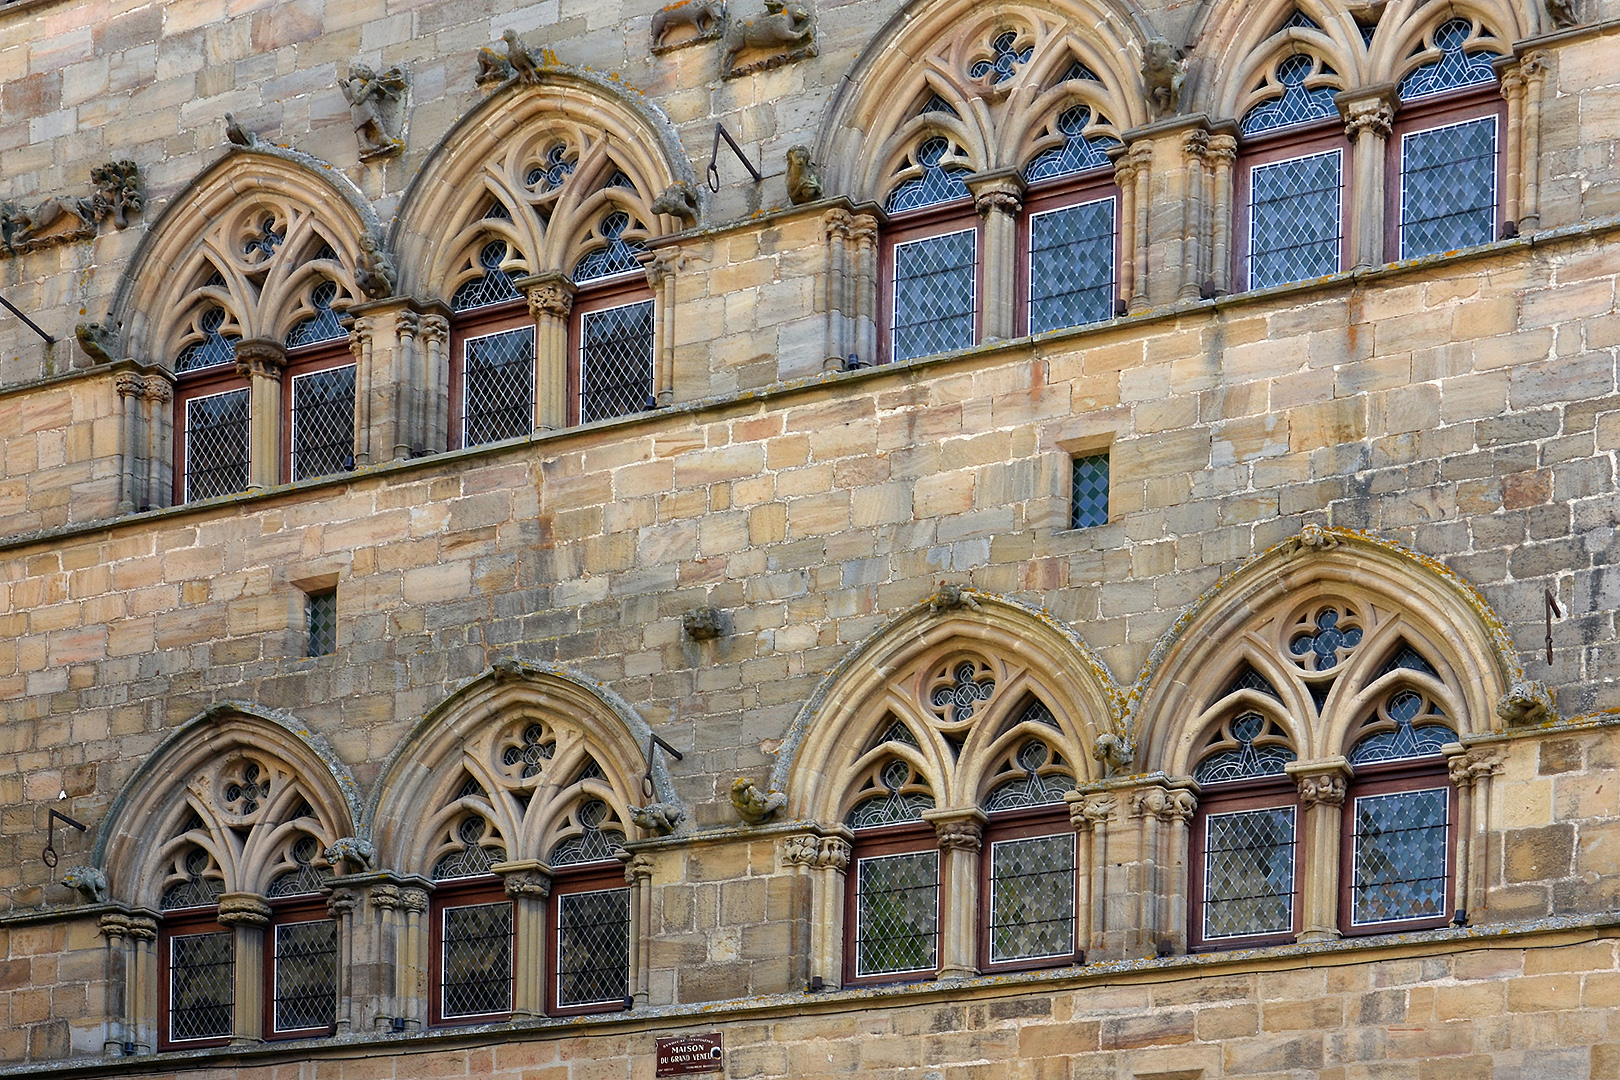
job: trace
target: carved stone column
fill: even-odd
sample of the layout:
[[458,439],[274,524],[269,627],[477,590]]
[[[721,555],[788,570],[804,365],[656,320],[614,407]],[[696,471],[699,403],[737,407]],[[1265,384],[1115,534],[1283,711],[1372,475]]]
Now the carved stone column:
[[420,371],[423,425],[421,431],[422,449],[426,452],[441,452],[449,448],[449,395],[451,358],[449,354],[450,324],[446,314],[436,311],[419,314],[413,338],[416,352],[416,361],[413,367]]
[[525,294],[530,312],[536,324],[535,354],[536,360],[536,386],[534,423],[537,430],[558,430],[568,425],[569,324],[575,288],[571,279],[557,271],[520,279],[518,284]]
[[1335,100],[1345,123],[1346,135],[1351,145],[1351,167],[1353,171],[1348,187],[1352,203],[1342,209],[1351,229],[1349,259],[1351,269],[1368,268],[1386,263],[1386,150],[1398,101],[1394,84],[1382,84],[1336,95]]
[[[1551,58],[1548,52],[1538,50],[1525,55],[1518,68],[1525,82],[1520,98],[1522,105],[1522,135],[1516,140],[1512,138],[1511,103],[1510,97],[1509,166],[1519,172],[1518,190],[1519,196],[1518,205],[1508,219],[1515,222],[1519,233],[1535,231],[1540,225],[1539,193],[1541,170],[1540,136],[1542,115]],[[1503,93],[1509,90],[1504,81]]]
[[1108,155],[1113,162],[1115,182],[1120,194],[1120,233],[1116,260],[1119,298],[1128,307],[1136,288],[1136,213],[1135,184],[1137,169],[1127,147],[1121,146],[1110,148]]
[[1134,221],[1131,226],[1131,242],[1134,269],[1132,291],[1128,299],[1128,309],[1133,312],[1143,310],[1150,306],[1149,293],[1150,268],[1149,263],[1149,226],[1151,203],[1150,193],[1151,169],[1154,151],[1151,142],[1143,141],[1132,145],[1128,152],[1132,173]]
[[1190,825],[1198,804],[1192,780],[1161,782],[1142,789],[1134,797],[1134,808],[1143,825],[1144,899],[1138,921],[1145,930],[1142,947],[1152,946],[1155,953],[1185,953],[1187,945]]
[[247,893],[225,893],[220,898],[216,921],[234,930],[234,1004],[232,1045],[251,1045],[263,1042],[264,931],[272,914],[270,906],[262,897]]
[[1301,882],[1300,943],[1339,940],[1340,848],[1343,809],[1351,768],[1343,757],[1334,757],[1317,761],[1288,763],[1284,769],[1295,780],[1301,803],[1301,819],[1296,836],[1295,858],[1302,869]]
[[538,1018],[545,1016],[545,990],[547,974],[546,938],[546,911],[553,875],[550,867],[534,859],[496,864],[490,869],[502,877],[506,894],[514,900],[513,941],[513,986],[512,1015],[514,1019]]
[[345,1035],[354,1030],[365,1030],[356,1022],[355,1011],[356,1006],[355,977],[357,963],[356,950],[356,934],[354,913],[361,905],[361,891],[337,883],[327,898],[327,912],[337,925],[336,976],[334,1025],[336,1034]]
[[283,374],[286,364],[286,350],[281,343],[263,339],[251,339],[237,344],[236,363],[238,374],[250,381],[249,489],[273,486],[280,482],[281,464],[284,448],[282,416],[283,404]]
[[152,1052],[156,1039],[157,985],[158,970],[154,946],[157,935],[156,920],[143,914],[115,912],[102,915],[99,929],[106,942],[104,972],[106,992],[107,1033],[104,1040],[104,1055],[114,1057]]
[[974,197],[975,208],[985,223],[984,231],[983,290],[980,341],[1004,340],[1016,336],[1016,288],[1018,255],[1017,232],[1018,217],[1022,210],[1025,185],[1018,170],[1006,170],[975,176],[966,182]]
[[842,367],[850,353],[855,352],[854,277],[850,254],[851,215],[845,209],[835,208],[823,214],[822,225],[826,263],[822,301],[824,317],[824,340],[825,366],[836,369]]
[[381,993],[372,1025],[379,1029],[422,1030],[427,1024],[427,976],[429,968],[429,941],[423,917],[430,907],[428,889],[384,880],[373,887],[368,903],[376,913],[378,936],[376,984]]
[[1216,133],[1209,136],[1206,158],[1210,171],[1213,206],[1211,233],[1212,241],[1209,271],[1210,294],[1214,297],[1226,295],[1231,291],[1231,231],[1233,226],[1234,166],[1237,154],[1237,138],[1228,133]]
[[879,314],[877,310],[879,293],[878,274],[878,219],[870,214],[855,214],[850,218],[849,239],[854,246],[853,257],[856,273],[854,290],[855,308],[855,351],[864,364],[875,364],[879,356],[878,338]]
[[343,1017],[343,986],[352,999],[348,1013],[349,1031],[394,1030],[396,1016],[407,1029],[420,1028],[424,1019],[410,1002],[420,997],[427,956],[414,954],[407,924],[427,909],[427,893],[406,881],[427,882],[419,878],[403,879],[383,870],[342,876],[333,880],[334,892],[329,908],[340,921],[341,954],[350,969],[346,980],[340,982],[339,1015],[340,1031]]
[[1461,744],[1449,744],[1442,749],[1447,758],[1449,776],[1458,793],[1456,880],[1453,902],[1474,920],[1483,914],[1488,907],[1487,884],[1490,790],[1492,778],[1503,767],[1495,747],[1464,748]]
[[964,978],[978,975],[976,947],[979,917],[978,889],[983,830],[987,817],[980,809],[971,808],[966,810],[924,811],[923,816],[935,829],[940,849],[941,871],[940,978]]
[[1180,300],[1196,300],[1202,295],[1203,283],[1207,276],[1205,269],[1206,230],[1205,213],[1205,157],[1208,149],[1209,133],[1199,127],[1185,133],[1181,141],[1186,173],[1183,203],[1181,281],[1177,295]]
[[1077,875],[1080,885],[1076,901],[1076,945],[1089,955],[1102,949],[1106,913],[1105,909],[1108,836],[1104,827],[1117,808],[1118,798],[1109,791],[1093,791],[1083,794],[1076,791],[1064,795],[1070,806],[1071,824],[1078,834]]
[[781,864],[790,869],[801,884],[796,888],[795,910],[802,912],[802,918],[795,919],[794,943],[804,951],[802,974],[810,988],[834,988],[841,984],[843,976],[844,891],[852,850],[847,829],[840,828],[832,835],[823,835],[819,832],[795,834],[782,838],[778,850]]
[[145,470],[140,458],[144,388],[145,384],[142,376],[132,369],[115,374],[114,383],[120,406],[120,475],[117,514],[132,514],[138,505],[137,476]]
[[630,905],[628,995],[635,1006],[648,1005],[650,994],[652,905],[652,878],[654,863],[652,857],[643,852],[626,857],[625,878],[630,890]]
[[674,402],[674,359],[677,273],[685,264],[687,255],[675,246],[655,250],[645,267],[646,276],[655,298],[654,366],[652,396],[658,406],[668,406]]
[[145,426],[147,450],[145,460],[144,476],[137,474],[137,511],[170,505],[173,498],[173,403],[174,395],[172,376],[163,373],[144,375],[142,391],[142,410]]
[[1160,773],[1096,781],[1068,794],[1072,823],[1082,834],[1083,859],[1090,866],[1090,897],[1089,938],[1083,938],[1090,959],[1142,958],[1184,947],[1187,827],[1197,805],[1191,780],[1171,780]]

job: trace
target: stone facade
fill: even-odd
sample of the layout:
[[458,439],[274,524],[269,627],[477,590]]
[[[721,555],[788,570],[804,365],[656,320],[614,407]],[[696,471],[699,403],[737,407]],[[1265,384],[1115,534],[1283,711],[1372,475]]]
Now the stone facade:
[[[0,315],[0,1072],[35,1075],[652,1077],[655,1036],[720,1030],[727,1076],[1027,1077],[1620,1077],[1620,628],[1616,624],[1620,185],[1620,4],[1341,4],[1271,3],[821,3],[803,19],[731,5],[712,27],[646,5],[15,0],[0,6],[0,290],[54,341]],[[1493,62],[1501,120],[1497,239],[1399,261],[1384,250],[1391,90],[1454,15]],[[1332,59],[1350,164],[1342,269],[1295,283],[1241,288],[1243,118],[1276,70],[1279,39]],[[963,74],[979,61],[1052,67],[1058,54],[1091,70],[1081,90],[1118,204],[1110,319],[1024,334],[1025,165],[1056,136],[1041,86]],[[1363,935],[1346,915],[1358,765],[1345,759],[1366,733],[1394,730],[1390,692],[1422,694],[1430,727],[1453,736],[1425,760],[1449,798],[1438,909],[1417,927]],[[1295,757],[1266,776],[1301,822],[1287,938],[1216,950],[1198,936],[1200,841],[1222,788],[1194,777],[1247,707]],[[883,306],[904,218],[885,197],[927,171],[915,143],[930,123],[960,144],[966,221],[982,235],[972,344],[895,362]],[[1065,793],[1042,803],[1073,839],[1072,954],[998,969],[986,943],[996,787],[1010,777]],[[937,957],[897,984],[864,976],[854,955],[860,806],[876,792],[928,796],[904,842],[938,856]],[[630,283],[651,311],[647,408],[581,423],[578,325],[595,300],[582,267],[626,236],[640,248]],[[533,328],[533,433],[466,446],[463,287],[498,269],[513,291],[501,327]],[[309,871],[336,932],[332,1034],[268,1041],[264,942],[285,910],[278,881]],[[562,854],[609,837],[608,884],[625,895],[625,1009],[572,1015],[557,1003],[555,915],[569,889],[607,888]],[[332,283],[333,355],[355,361],[352,454],[339,471],[292,480],[292,335],[319,315],[308,266]],[[190,1047],[169,1037],[172,887],[205,884],[236,958],[222,1035]],[[185,502],[187,354],[222,327],[236,344],[223,380],[253,403],[242,484]],[[510,908],[511,996],[474,1026],[444,1021],[441,936],[446,895]],[[16,216],[86,192],[94,169],[136,164],[140,192],[19,234]],[[1070,527],[1074,459],[1108,455],[1106,524]],[[1293,647],[1326,609],[1364,632],[1318,668]],[[336,651],[310,656],[310,601],[336,590]],[[928,120],[912,95],[923,71],[952,120]],[[398,81],[366,114],[360,65]],[[480,892],[440,867],[476,854]],[[1015,764],[1020,738],[1041,743],[1044,765]],[[536,167],[571,167],[581,194]]]

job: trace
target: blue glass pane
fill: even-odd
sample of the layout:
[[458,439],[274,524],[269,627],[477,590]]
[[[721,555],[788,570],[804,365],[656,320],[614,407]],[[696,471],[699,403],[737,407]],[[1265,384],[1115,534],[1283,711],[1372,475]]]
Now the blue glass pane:
[[567,177],[572,174],[577,162],[564,158],[568,151],[567,146],[559,143],[551,148],[546,155],[544,164],[531,167],[525,178],[527,184],[536,191],[542,193],[552,191],[562,186]]
[[1354,851],[1351,890],[1354,925],[1436,917],[1446,913],[1446,875],[1449,789],[1441,788],[1356,798],[1354,809]]
[[1022,50],[1016,50],[1016,32],[1008,31],[998,36],[991,44],[992,58],[978,60],[970,66],[969,76],[976,79],[988,77],[991,84],[998,84],[1011,78],[1015,73],[1017,64],[1027,63],[1032,58],[1033,46],[1027,46]]
[[942,166],[941,162],[950,145],[944,138],[934,137],[924,141],[918,149],[917,160],[923,171],[923,175],[901,184],[891,192],[885,203],[885,210],[891,213],[903,212],[967,197],[969,193],[963,179],[969,170],[961,166]]
[[486,244],[480,253],[479,261],[484,270],[483,276],[468,280],[458,287],[451,299],[452,308],[458,311],[471,309],[520,298],[520,294],[501,265],[506,258],[507,248],[505,242],[496,240]]
[[1442,25],[1434,34],[1434,45],[1442,50],[1442,57],[1416,69],[1402,79],[1398,89],[1399,99],[1406,101],[1466,87],[1491,84],[1497,80],[1492,64],[1493,55],[1485,52],[1464,53],[1463,46],[1471,31],[1471,24],[1465,19],[1453,19]]
[[970,346],[974,339],[976,248],[976,231],[971,229],[896,245],[894,256],[893,358],[897,361]]
[[1033,215],[1030,220],[1030,333],[1037,333],[1106,320],[1114,315],[1115,293],[1114,200],[1110,198]]
[[1072,63],[1063,76],[1061,81],[1075,81],[1079,80],[1100,82],[1100,79],[1088,66],[1077,60]]
[[316,286],[311,295],[311,305],[317,313],[295,325],[286,337],[285,344],[289,349],[321,342],[346,338],[348,333],[331,305],[336,296],[337,288],[335,283],[327,281]]
[[1405,135],[1402,150],[1401,258],[1414,258],[1489,242],[1495,238],[1496,210],[1496,120],[1494,116]]
[[1107,524],[1109,509],[1109,456],[1105,453],[1073,458],[1071,492],[1072,496],[1070,528],[1084,528]]
[[955,116],[959,115],[953,106],[939,95],[935,93],[919,112],[924,113],[940,113]]
[[1312,278],[1339,270],[1341,243],[1341,152],[1335,150],[1302,158],[1256,166],[1251,170],[1249,288],[1255,288]]
[[615,210],[603,219],[599,232],[606,242],[605,246],[586,254],[575,266],[573,277],[576,282],[587,282],[643,268],[639,256],[647,251],[645,244],[639,240],[627,240],[622,236],[631,223],[628,214]]
[[238,337],[221,335],[219,328],[223,325],[225,314],[222,309],[214,308],[202,314],[198,324],[205,336],[202,341],[192,343],[183,349],[175,360],[175,370],[177,374],[201,369],[235,361]]
[[1081,133],[1091,121],[1090,107],[1081,105],[1070,108],[1060,115],[1055,126],[1067,138],[1064,145],[1046,150],[1037,156],[1025,170],[1026,181],[1031,183],[1060,176],[1065,176],[1112,165],[1105,150],[1120,145],[1119,140],[1106,136],[1088,138]]
[[1283,25],[1282,29],[1302,29],[1321,30],[1320,26],[1313,20],[1302,12],[1296,10],[1293,14]]
[[1277,68],[1277,79],[1285,87],[1283,95],[1267,101],[1250,110],[1241,121],[1241,131],[1247,135],[1337,117],[1338,111],[1334,101],[1335,91],[1330,87],[1305,88],[1304,82],[1313,69],[1313,60],[1307,55],[1295,55],[1282,62]]

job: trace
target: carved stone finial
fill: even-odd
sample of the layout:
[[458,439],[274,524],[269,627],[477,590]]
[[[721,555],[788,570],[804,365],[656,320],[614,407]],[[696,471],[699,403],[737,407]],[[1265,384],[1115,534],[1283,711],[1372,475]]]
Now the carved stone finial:
[[384,299],[394,295],[399,275],[387,254],[375,238],[364,232],[360,239],[361,254],[355,269],[355,282],[362,292],[368,299]]
[[75,335],[83,352],[95,363],[101,364],[109,363],[116,359],[117,341],[117,323],[110,327],[98,322],[78,323],[75,329]]
[[738,814],[746,823],[756,825],[765,823],[781,811],[787,800],[785,793],[762,791],[751,779],[740,777],[733,782],[730,794],[731,801]]
[[688,225],[695,224],[699,215],[698,194],[696,188],[690,182],[680,181],[666,188],[652,203],[650,207],[653,213],[669,215]]
[[339,839],[324,849],[326,859],[346,873],[359,873],[369,871],[375,868],[376,854],[373,844],[367,840],[353,836]]
[[981,605],[968,590],[962,586],[941,581],[939,585],[939,590],[929,601],[930,612],[939,612],[966,608],[979,611]]
[[796,205],[817,201],[823,197],[824,187],[819,168],[812,159],[810,149],[801,144],[789,148],[786,154],[786,182],[790,202]]
[[683,630],[689,638],[700,641],[712,640],[721,636],[724,631],[724,614],[719,608],[705,607],[688,612],[683,615]]
[[1135,747],[1132,741],[1127,737],[1105,732],[1098,736],[1091,750],[1093,759],[1103,764],[1106,778],[1123,775],[1135,756]]
[[[766,13],[752,19],[728,22],[725,31],[721,72],[723,78],[734,78],[818,55],[813,17],[808,5],[801,0],[765,0]],[[757,54],[757,58],[745,63],[739,63],[738,57],[745,52]]]
[[85,866],[76,866],[66,870],[61,879],[62,884],[76,890],[88,903],[104,903],[108,898],[108,884],[105,874],[97,868]]
[[339,86],[350,108],[351,121],[359,142],[361,160],[397,155],[403,150],[403,141],[397,137],[399,125],[399,106],[408,84],[403,68],[394,66],[379,74],[367,65],[358,62],[350,65],[347,76],[339,81]]
[[1161,38],[1148,41],[1145,49],[1142,71],[1152,109],[1156,118],[1174,115],[1180,113],[1180,94],[1186,76],[1187,62],[1181,50]]
[[1497,715],[1510,727],[1525,727],[1557,720],[1555,704],[1545,685],[1539,681],[1521,680],[1514,683],[1498,702],[1496,708]]
[[246,147],[254,147],[259,145],[259,138],[257,134],[249,131],[236,119],[232,113],[227,112],[225,116],[227,141],[234,145]]
[[654,13],[651,22],[651,51],[657,55],[704,41],[718,39],[724,26],[725,0],[678,0]]
[[673,803],[652,802],[643,807],[629,806],[630,817],[635,824],[646,832],[660,836],[669,834],[675,831],[684,816],[682,809]]
[[1573,27],[1581,22],[1578,4],[1578,0],[1543,0],[1545,9],[1555,28],[1562,29]]

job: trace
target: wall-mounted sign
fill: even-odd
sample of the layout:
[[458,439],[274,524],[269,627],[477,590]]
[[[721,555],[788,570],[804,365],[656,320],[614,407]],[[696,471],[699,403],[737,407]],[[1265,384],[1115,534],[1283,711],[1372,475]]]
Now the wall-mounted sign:
[[713,1033],[673,1037],[659,1037],[656,1041],[656,1077],[663,1077],[724,1071],[721,1033]]

